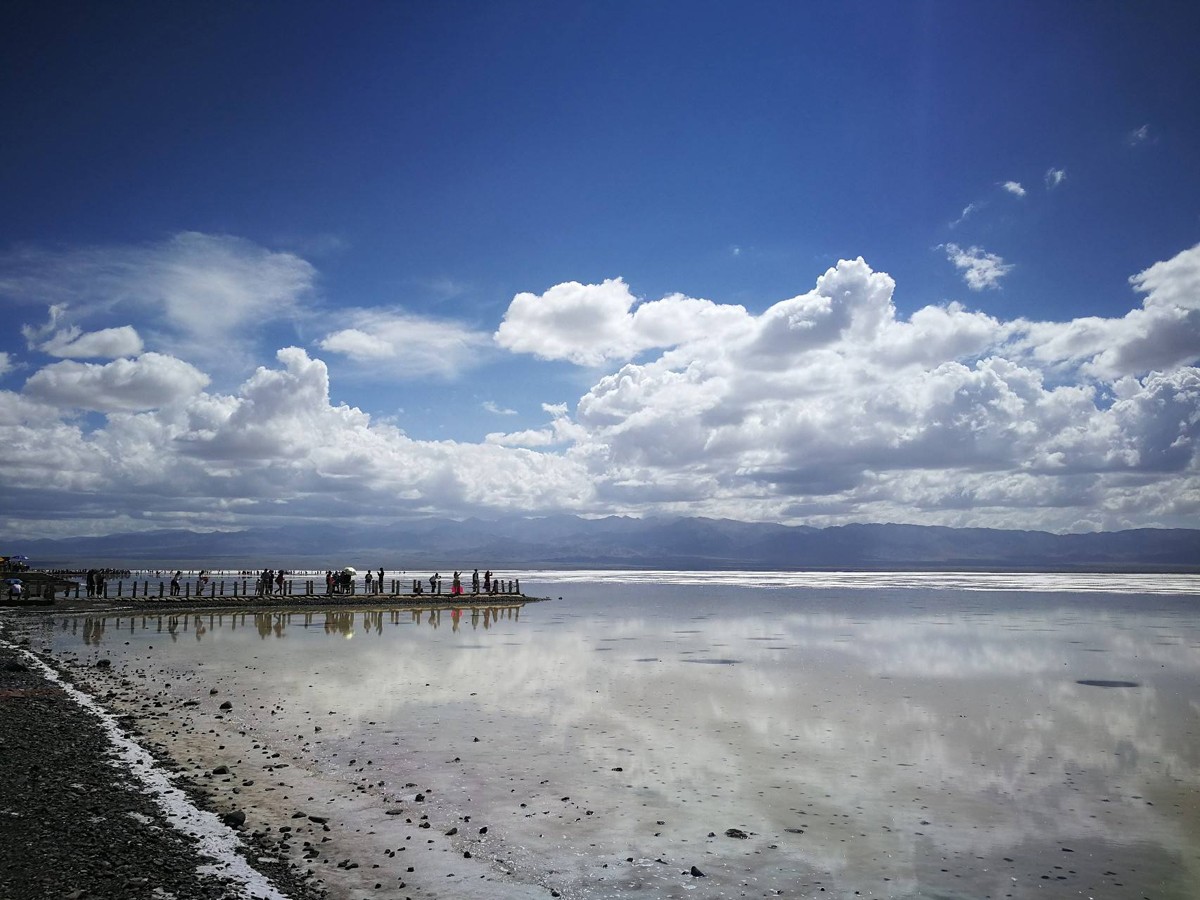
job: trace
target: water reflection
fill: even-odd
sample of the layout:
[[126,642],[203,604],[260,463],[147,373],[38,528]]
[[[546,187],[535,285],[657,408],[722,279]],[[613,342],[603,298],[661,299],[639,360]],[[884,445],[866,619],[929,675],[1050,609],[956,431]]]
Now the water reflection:
[[475,605],[469,609],[436,607],[381,610],[334,610],[290,612],[261,611],[219,612],[167,614],[127,614],[68,616],[61,619],[60,632],[78,636],[86,646],[101,646],[110,628],[124,635],[145,632],[168,635],[173,641],[190,632],[198,642],[207,635],[227,628],[231,635],[241,629],[253,628],[260,638],[286,638],[290,629],[319,630],[326,634],[347,638],[359,634],[383,635],[385,626],[424,625],[436,630],[442,626],[444,613],[454,633],[465,625],[472,630],[488,630],[501,621],[518,622],[523,602],[481,608]]
[[[338,761],[368,752],[388,783],[414,781],[466,805],[450,812],[504,822],[505,853],[516,870],[550,866],[579,873],[578,896],[621,896],[624,888],[588,888],[600,864],[634,858],[684,859],[703,851],[711,861],[707,888],[732,871],[758,888],[808,896],[829,885],[840,895],[1033,897],[1051,880],[1085,896],[1185,898],[1200,878],[1200,626],[1188,601],[1136,596],[1121,600],[1012,596],[981,603],[978,594],[793,595],[731,590],[705,595],[690,587],[649,589],[639,584],[623,597],[595,594],[554,604],[486,609],[352,610],[63,619],[56,643],[101,645],[150,666],[146,645],[162,634],[197,637],[152,660],[164,677],[209,664],[209,678],[228,677],[221,696],[242,686],[248,650],[253,649],[253,676],[243,689],[280,700],[269,712],[239,708],[238,724],[280,746],[322,717],[320,736],[288,748],[316,772],[354,774]],[[547,817],[569,797],[592,814]],[[751,835],[743,846],[719,838],[731,827]],[[662,884],[656,896],[683,896]]]

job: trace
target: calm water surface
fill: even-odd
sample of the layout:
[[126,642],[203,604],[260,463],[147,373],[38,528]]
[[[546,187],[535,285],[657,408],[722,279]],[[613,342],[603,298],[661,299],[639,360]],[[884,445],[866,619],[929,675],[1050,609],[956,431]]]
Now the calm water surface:
[[145,614],[56,619],[46,636],[61,656],[109,657],[124,677],[209,715],[217,699],[233,699],[220,725],[243,730],[318,788],[377,811],[426,791],[425,811],[437,827],[464,824],[449,856],[473,849],[468,876],[438,869],[442,897],[519,897],[533,885],[571,897],[787,896],[1195,898],[1200,889],[1200,579],[1187,577],[910,575],[693,575],[670,573],[521,573],[524,590],[561,600],[487,610],[231,612],[185,616]]

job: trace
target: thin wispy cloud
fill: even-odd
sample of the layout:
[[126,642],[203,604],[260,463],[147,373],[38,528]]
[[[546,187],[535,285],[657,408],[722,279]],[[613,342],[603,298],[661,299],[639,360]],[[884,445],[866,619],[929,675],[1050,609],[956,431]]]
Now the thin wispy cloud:
[[1066,178],[1066,173],[1065,169],[1056,168],[1050,167],[1044,175],[1044,181],[1047,189],[1054,189],[1064,182]]
[[[0,293],[15,302],[48,306],[51,315],[48,325],[22,330],[28,342],[39,341],[62,328],[80,328],[86,323],[115,316],[140,319],[139,334],[155,333],[157,349],[197,362],[243,365],[259,332],[266,324],[288,318],[305,303],[313,289],[316,270],[309,262],[291,253],[275,252],[234,236],[184,232],[164,241],[135,245],[93,246],[63,250],[32,248],[0,255]],[[109,332],[104,339],[130,337]]]
[[1146,143],[1152,139],[1149,124],[1145,124],[1127,133],[1126,138],[1126,142],[1131,146],[1137,146]]
[[357,366],[360,377],[395,377],[409,379],[424,377],[454,378],[483,364],[492,346],[490,337],[461,322],[418,315],[398,307],[341,309],[337,317],[345,327],[331,331],[316,342],[316,346]]
[[958,218],[948,224],[952,229],[957,227],[967,220],[967,218],[973,214],[981,208],[981,204],[973,203],[969,203],[962,211]]

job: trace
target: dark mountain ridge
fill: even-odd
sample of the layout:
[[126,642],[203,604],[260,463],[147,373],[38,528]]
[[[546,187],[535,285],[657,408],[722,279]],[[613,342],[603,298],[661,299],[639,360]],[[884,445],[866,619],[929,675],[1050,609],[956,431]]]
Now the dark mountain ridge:
[[27,555],[35,568],[80,566],[254,568],[258,567],[317,568],[346,565],[413,569],[491,567],[721,569],[960,569],[1200,572],[1200,529],[1146,529],[1062,535],[1047,532],[889,524],[856,524],[820,528],[702,518],[583,518],[561,515],[547,517],[451,520],[435,518],[399,521],[383,526],[312,524],[252,528],[236,532],[153,531],[84,538],[9,541],[4,552]]

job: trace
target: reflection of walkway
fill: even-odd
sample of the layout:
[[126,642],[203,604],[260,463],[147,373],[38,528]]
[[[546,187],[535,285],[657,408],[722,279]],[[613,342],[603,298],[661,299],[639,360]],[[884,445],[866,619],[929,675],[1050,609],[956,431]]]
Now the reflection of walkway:
[[78,636],[86,646],[101,646],[109,630],[123,636],[148,631],[169,636],[173,640],[190,633],[198,641],[210,633],[225,628],[253,627],[260,638],[285,638],[288,628],[321,629],[327,634],[348,637],[361,633],[382,635],[386,626],[395,627],[404,624],[426,624],[435,629],[441,626],[443,612],[448,613],[454,632],[467,622],[472,630],[489,629],[501,621],[518,622],[523,602],[479,606],[414,606],[401,609],[270,611],[215,612],[167,614],[144,613],[71,617],[62,619],[61,630]]

